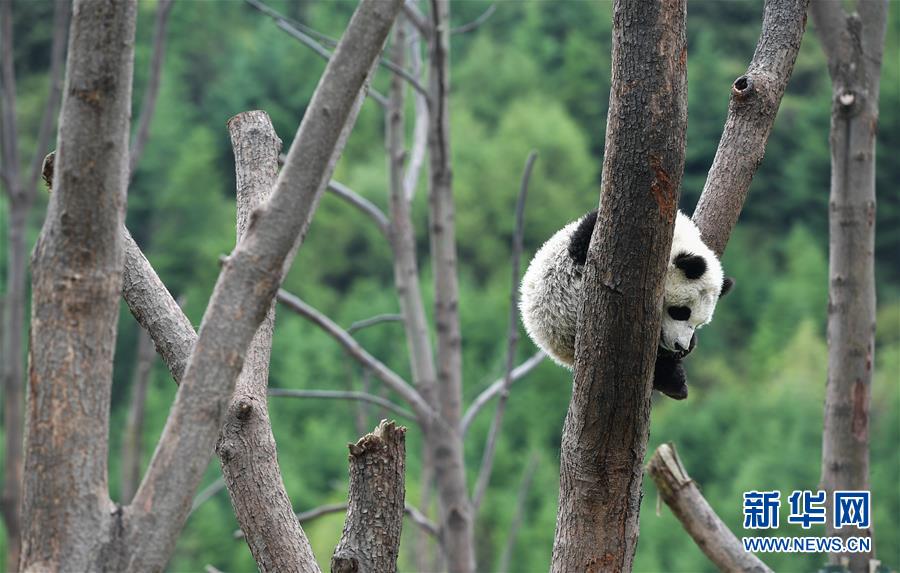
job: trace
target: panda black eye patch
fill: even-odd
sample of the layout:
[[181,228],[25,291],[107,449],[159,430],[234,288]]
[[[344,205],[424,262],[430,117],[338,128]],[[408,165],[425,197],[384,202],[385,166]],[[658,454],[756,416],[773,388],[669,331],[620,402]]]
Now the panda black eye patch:
[[684,306],[671,306],[667,308],[668,315],[673,319],[677,321],[685,321],[690,319],[691,315],[691,308]]

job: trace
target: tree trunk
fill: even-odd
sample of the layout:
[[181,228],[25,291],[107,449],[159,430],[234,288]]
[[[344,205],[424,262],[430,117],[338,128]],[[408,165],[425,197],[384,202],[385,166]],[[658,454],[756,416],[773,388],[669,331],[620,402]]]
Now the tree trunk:
[[435,288],[435,319],[437,335],[437,392],[442,423],[429,425],[425,436],[433,450],[438,493],[444,552],[451,573],[473,571],[475,567],[473,527],[474,517],[467,488],[463,447],[460,430],[462,386],[461,341],[458,307],[458,286],[454,210],[449,134],[449,87],[450,47],[449,0],[431,0],[432,34],[430,45],[430,107],[428,143],[430,159],[429,200],[429,225]]
[[55,184],[46,219],[33,258],[33,300],[31,324],[31,355],[28,412],[25,440],[25,469],[21,566],[23,570],[92,570],[104,568],[107,547],[120,534],[119,509],[108,499],[107,472],[110,392],[123,259],[120,229],[123,224],[128,163],[128,136],[130,115],[136,2],[103,2],[83,0],[75,3],[57,148]]
[[551,571],[631,571],[637,542],[643,459],[649,434],[651,380],[659,337],[664,280],[675,219],[679,187],[683,169],[686,120],[686,74],[685,1],[631,2],[616,0],[613,21],[612,82],[603,173],[602,201],[585,268],[576,340],[576,356],[573,395],[565,421],[561,449],[560,497]]
[[391,573],[396,571],[405,504],[405,428],[396,426],[394,422],[383,420],[373,432],[363,437],[355,444],[349,444],[350,478],[347,513],[341,538],[334,552],[331,563],[331,570],[335,573]]
[[[872,0],[857,3],[859,13],[846,14],[839,2],[813,2],[811,11],[826,54],[833,86],[833,97],[830,138],[832,164],[829,209],[830,242],[828,328],[829,362],[824,418],[821,486],[831,501],[836,490],[869,490],[869,415],[874,349],[876,305],[874,270],[875,204],[875,152],[881,63],[886,23],[887,1]],[[846,564],[852,572],[867,572],[874,553],[874,549],[868,553],[829,554],[829,562]],[[835,530],[833,519],[828,519],[827,535],[843,537],[873,537],[873,528],[844,527]]]
[[[216,449],[235,514],[258,566],[263,573],[278,571],[314,572],[319,570],[308,541],[297,520],[284,486],[277,458],[276,445],[268,415],[267,392],[270,355],[275,314],[273,301],[249,348],[229,406]],[[281,144],[267,114],[261,111],[251,111],[234,116],[228,123],[235,155],[237,189],[238,243],[247,231],[254,210],[266,201],[277,178],[278,160]]]

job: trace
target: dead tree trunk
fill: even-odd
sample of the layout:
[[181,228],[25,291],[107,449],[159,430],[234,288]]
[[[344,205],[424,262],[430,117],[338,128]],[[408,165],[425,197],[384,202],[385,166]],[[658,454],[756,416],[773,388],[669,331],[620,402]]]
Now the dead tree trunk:
[[364,436],[355,444],[349,444],[350,480],[346,518],[341,538],[334,552],[331,563],[331,570],[335,573],[391,573],[396,571],[405,502],[405,429],[383,419],[374,431]]
[[431,0],[432,30],[429,53],[430,72],[429,87],[430,107],[428,145],[430,160],[429,187],[429,230],[435,287],[435,320],[437,335],[437,391],[439,411],[443,424],[432,424],[427,430],[427,439],[432,449],[437,485],[444,552],[450,572],[474,571],[475,567],[473,528],[474,517],[467,489],[463,445],[460,429],[462,388],[461,339],[458,308],[458,287],[454,208],[449,133],[449,59],[450,15],[449,0]]
[[686,127],[686,80],[685,1],[629,2],[616,0],[613,19],[612,82],[603,173],[602,203],[586,263],[576,340],[576,356],[573,395],[565,422],[562,440],[560,497],[551,571],[631,571],[637,542],[643,459],[649,434],[651,381],[659,335],[663,280],[671,243],[684,160],[684,138]]
[[[270,355],[275,314],[273,301],[249,348],[229,406],[216,449],[235,514],[260,571],[319,571],[308,540],[301,529],[284,486],[277,458],[276,445],[268,415],[267,392]],[[235,115],[228,123],[235,156],[237,188],[238,243],[247,230],[254,210],[267,199],[277,178],[278,160],[281,144],[267,114],[260,110]]]
[[[833,89],[830,141],[832,166],[829,208],[829,231],[830,237],[828,331],[829,363],[824,416],[821,486],[831,501],[836,490],[869,490],[869,415],[874,349],[876,303],[874,269],[875,205],[875,150],[878,116],[880,74],[887,13],[887,0],[867,0],[856,3],[857,11],[847,15],[839,2],[812,2],[812,15],[827,58]],[[874,555],[874,544],[870,553],[829,554],[831,563],[847,565],[853,572],[866,572]],[[845,527],[836,530],[830,518],[826,528],[830,536],[873,537],[872,528]]]
[[25,453],[22,570],[94,570],[103,568],[105,549],[118,530],[114,523],[120,515],[107,492],[108,422],[112,367],[122,276],[123,253],[120,229],[123,224],[128,167],[128,136],[130,117],[136,2],[103,2],[83,1],[75,3],[57,148],[55,185],[45,223],[33,256],[33,292],[30,377]]

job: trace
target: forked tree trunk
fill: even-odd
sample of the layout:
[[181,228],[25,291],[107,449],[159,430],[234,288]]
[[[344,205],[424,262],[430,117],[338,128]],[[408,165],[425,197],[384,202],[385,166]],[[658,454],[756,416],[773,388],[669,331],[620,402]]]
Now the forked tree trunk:
[[[857,12],[848,15],[838,2],[813,1],[811,10],[828,62],[833,88],[830,141],[832,166],[829,208],[829,231],[830,237],[828,331],[829,361],[824,417],[821,484],[831,503],[835,490],[869,490],[869,415],[874,352],[876,302],[874,273],[875,197],[875,147],[877,130],[880,76],[887,10],[887,0],[864,0],[857,3]],[[829,554],[830,562],[846,564],[852,572],[867,572],[874,553],[874,541],[872,551],[867,553]],[[843,537],[873,537],[872,528],[843,527],[836,530],[830,513],[826,528],[829,535]]]
[[120,229],[124,221],[136,3],[84,0],[75,3],[55,164],[55,183],[45,223],[34,252],[28,414],[25,441],[24,503],[21,566],[23,570],[95,570],[105,568],[106,550],[117,536],[120,513],[108,496],[107,472],[110,393],[123,260]]
[[560,496],[551,568],[553,572],[631,571],[637,542],[644,455],[649,434],[651,380],[659,337],[664,279],[671,244],[684,159],[686,120],[686,80],[685,1],[639,2],[616,0],[613,19],[612,80],[603,172],[602,203],[585,267],[577,331],[573,395],[565,421],[561,447]]

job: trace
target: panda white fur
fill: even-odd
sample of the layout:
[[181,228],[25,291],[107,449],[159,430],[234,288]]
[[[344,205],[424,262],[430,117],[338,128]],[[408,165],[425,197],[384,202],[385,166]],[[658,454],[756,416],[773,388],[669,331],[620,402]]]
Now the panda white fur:
[[[699,230],[689,218],[679,211],[677,215],[664,288],[664,309],[654,384],[655,388],[676,399],[683,399],[688,393],[681,359],[692,350],[695,342],[695,330],[710,322],[719,298],[731,289],[732,281],[724,276],[721,264],[711,249],[702,241]],[[551,237],[535,254],[521,283],[520,310],[526,330],[533,341],[560,365],[572,368],[574,361],[575,333],[583,267],[598,212],[593,211],[566,226]]]

